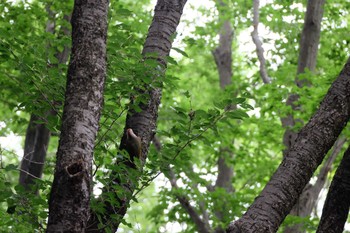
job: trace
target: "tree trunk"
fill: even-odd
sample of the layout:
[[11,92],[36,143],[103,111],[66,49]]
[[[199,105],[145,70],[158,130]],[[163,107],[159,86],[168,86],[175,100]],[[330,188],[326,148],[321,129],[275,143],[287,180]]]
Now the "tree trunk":
[[[311,71],[315,71],[316,65],[320,36],[321,27],[321,23],[323,15],[323,9],[325,0],[308,0],[307,8],[303,30],[301,35],[300,44],[300,50],[299,54],[297,74],[301,74],[301,73],[305,72],[305,69],[309,69]],[[303,87],[305,83],[301,80],[296,80],[296,82],[299,87]]]
[[[141,171],[147,157],[149,146],[156,130],[156,123],[158,115],[158,109],[161,98],[161,89],[148,86],[138,89],[140,96],[143,96],[147,100],[139,104],[140,111],[138,112],[131,108],[129,109],[126,120],[126,124],[120,146],[121,150],[126,149],[127,143],[126,130],[130,128],[134,131],[137,136],[141,138],[142,148],[142,153],[140,159],[140,166],[136,170],[137,165],[128,159],[118,161],[118,167],[125,172],[111,175],[114,177],[114,184],[109,187],[105,187],[105,190],[109,190],[109,200],[112,193],[116,194],[111,201],[104,201],[105,209],[104,216],[100,216],[102,221],[101,224],[102,228],[98,229],[99,220],[96,213],[94,213],[88,224],[87,232],[105,232],[106,227],[115,233],[126,212],[138,181],[141,175]],[[158,62],[160,70],[152,71],[154,81],[162,82],[156,78],[165,71],[167,63],[166,59],[170,52],[172,45],[172,39],[180,20],[186,0],[158,0],[155,9],[154,17],[149,29],[142,53],[145,60],[150,59],[154,59]],[[119,186],[122,192],[116,193],[114,185]]]
[[298,134],[296,141],[285,157],[275,173],[260,194],[242,217],[229,225],[227,232],[276,232],[278,228],[297,200],[302,191],[310,179],[313,173],[321,163],[326,153],[332,146],[342,130],[346,125],[350,118],[350,58],[349,58],[341,73],[332,85],[322,102],[319,108],[310,120],[301,130]]
[[[219,35],[219,45],[213,52],[214,59],[219,73],[220,86],[222,90],[232,83],[232,42],[234,33],[231,24],[229,20],[221,20],[226,18],[225,17],[227,6],[223,1],[220,0],[217,2],[219,14],[219,18],[222,22],[221,29]],[[225,189],[228,193],[232,193],[234,189],[232,184],[233,172],[233,165],[226,162],[231,160],[233,156],[233,152],[228,148],[220,148],[220,152],[218,158],[217,164],[218,168],[218,174],[213,191],[216,189],[221,188]],[[229,210],[228,208],[225,208],[216,201],[214,201],[215,217],[221,222],[229,221],[229,219],[225,218]],[[222,233],[226,231],[220,226],[219,226],[215,228],[215,233]],[[236,108],[236,106],[231,106],[232,108]],[[219,203],[223,203],[221,199]]]
[[[58,112],[54,109],[52,109],[44,115],[40,117],[32,113],[28,125],[25,138],[24,153],[23,158],[21,162],[20,169],[19,184],[21,185],[28,191],[33,188],[31,186],[35,183],[35,179],[41,178],[43,171],[45,161],[51,134],[50,130],[47,128],[45,123],[38,124],[36,121],[47,121],[49,116],[55,116]],[[65,46],[62,52],[57,52],[55,55],[58,60],[58,64],[53,66],[53,68],[57,68],[59,64],[63,64],[67,62],[69,54],[69,50],[68,46]],[[46,31],[50,33],[54,33],[54,29],[55,25],[54,21],[48,20]],[[64,35],[70,35],[70,30],[64,26],[60,29]],[[47,11],[50,18],[54,18],[55,14],[47,6]],[[70,16],[65,15],[63,20],[70,21]],[[37,192],[37,188],[34,188],[34,193]]]
[[68,70],[66,91],[62,122],[60,140],[57,155],[57,159],[53,184],[51,191],[49,202],[49,214],[47,232],[84,232],[89,218],[90,209],[89,206],[92,176],[92,166],[93,152],[103,100],[103,90],[106,73],[106,48],[107,26],[108,0],[100,1],[97,2],[76,0],[74,4],[74,8],[71,21],[72,25],[72,47],[71,58]]
[[[323,15],[323,9],[325,0],[308,0],[307,9],[305,15],[304,25],[300,41],[300,48],[298,62],[297,75],[304,73],[306,69],[313,71],[315,70],[321,29],[321,23]],[[299,199],[289,214],[303,217],[310,216],[312,209],[312,203],[315,203],[321,189],[315,188],[313,185],[309,184],[300,196]],[[288,115],[286,118],[282,119],[282,124],[286,129],[283,141],[286,147],[285,154],[291,148],[297,137],[297,133],[290,128],[294,126],[299,119],[294,119],[293,115]],[[298,111],[301,107],[296,104],[299,98],[298,94],[290,94],[287,101],[287,105],[290,105],[294,111]],[[300,224],[286,227],[284,233],[292,233],[303,232]],[[298,87],[302,87],[309,84],[309,82],[305,80],[300,80],[298,76],[295,81]],[[321,184],[318,184],[323,187],[325,181]]]
[[[27,129],[24,150],[24,155],[21,164],[19,182],[25,189],[29,191],[32,187],[35,182],[35,179],[41,178],[43,170],[49,140],[51,135],[45,124],[37,124],[35,121],[39,120],[39,117],[33,114],[32,113]],[[34,191],[36,193],[36,187]]]
[[322,214],[319,226],[318,225],[317,233],[342,233],[348,216],[350,204],[350,146],[345,153],[333,179],[327,195]]

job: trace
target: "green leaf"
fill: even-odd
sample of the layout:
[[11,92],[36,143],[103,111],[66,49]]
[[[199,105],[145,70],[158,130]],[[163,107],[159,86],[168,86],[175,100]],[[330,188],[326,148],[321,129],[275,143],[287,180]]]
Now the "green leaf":
[[174,47],[171,48],[176,51],[186,57],[189,57],[184,51],[178,48]]
[[245,112],[239,109],[237,109],[237,110],[229,112],[226,112],[225,115],[226,116],[233,119],[238,119],[249,118],[249,115]]

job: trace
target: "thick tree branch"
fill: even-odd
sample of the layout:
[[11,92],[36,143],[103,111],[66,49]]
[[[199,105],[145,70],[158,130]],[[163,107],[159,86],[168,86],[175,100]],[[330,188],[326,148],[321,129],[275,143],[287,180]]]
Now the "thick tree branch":
[[342,233],[348,216],[350,203],[350,146],[345,153],[341,162],[337,170],[330,187],[327,196],[323,209],[322,215],[319,226],[318,225],[317,233]]
[[350,57],[346,64],[338,77],[334,82],[321,103],[319,108],[307,124],[303,127],[299,133],[295,143],[284,158],[282,162],[261,193],[243,216],[238,220],[229,225],[227,232],[275,232],[288,213],[296,202],[303,189],[310,179],[313,173],[322,161],[325,155],[334,143],[342,130],[346,125],[350,118]]
[[[303,73],[307,69],[313,72],[316,67],[316,61],[318,50],[320,36],[321,24],[323,13],[324,0],[308,0],[303,29],[301,34],[299,55],[298,62],[297,75],[295,82],[298,87],[303,87],[307,85],[312,85],[307,79],[300,80],[298,76]],[[291,214],[304,217],[309,215],[312,211],[312,207],[310,204],[314,203],[320,193],[315,192],[320,188],[312,188],[311,183],[305,188],[298,201],[291,211]],[[285,156],[296,140],[297,134],[292,128],[301,119],[294,119],[293,115],[290,114],[282,119],[282,124],[286,129],[285,133],[283,137],[283,142],[286,147],[284,151]],[[301,106],[297,104],[300,95],[291,93],[288,97],[287,101],[287,105],[291,106],[293,111],[297,111],[301,109]],[[284,233],[293,233],[302,231],[300,225],[290,226],[285,229]]]

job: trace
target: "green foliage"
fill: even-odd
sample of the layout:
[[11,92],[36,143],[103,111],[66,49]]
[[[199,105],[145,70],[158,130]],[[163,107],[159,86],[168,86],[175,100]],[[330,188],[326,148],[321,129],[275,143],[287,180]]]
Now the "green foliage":
[[[220,226],[224,228],[231,220],[241,216],[267,182],[281,160],[283,148],[282,140],[284,131],[279,120],[294,111],[284,104],[290,92],[300,94],[301,111],[292,114],[302,121],[292,129],[298,131],[318,107],[320,101],[339,72],[349,53],[349,33],[347,29],[349,22],[349,7],[345,0],[338,3],[326,3],[316,73],[306,72],[300,77],[308,80],[312,85],[301,89],[296,87],[294,83],[298,58],[299,39],[303,24],[305,3],[301,1],[277,1],[261,6],[261,23],[273,36],[262,35],[264,46],[269,45],[267,51],[267,68],[272,81],[271,85],[262,85],[258,69],[259,64],[253,46],[239,36],[251,31],[251,1],[224,1],[228,5],[224,10],[218,6],[206,7],[186,6],[199,14],[193,18],[187,16],[183,21],[185,29],[178,32],[174,41],[181,40],[181,44],[174,44],[171,55],[167,58],[168,68],[166,75],[159,75],[156,62],[150,59],[142,61],[142,48],[152,17],[152,5],[147,1],[126,1],[110,2],[108,37],[108,67],[104,98],[104,105],[94,153],[94,169],[95,195],[102,191],[100,187],[112,183],[111,170],[120,175],[119,179],[125,183],[131,181],[137,188],[137,193],[132,195],[119,187],[115,187],[120,197],[133,198],[129,210],[121,228],[129,232],[166,232],[170,225],[179,226],[177,231],[196,232],[196,227],[176,197],[180,195],[187,197],[198,213],[207,212],[213,228]],[[0,95],[0,135],[5,136],[13,133],[24,137],[30,114],[35,114],[42,117],[38,123],[45,123],[53,134],[51,140],[43,178],[35,184],[39,191],[39,196],[26,193],[17,184],[19,155],[9,150],[6,145],[1,147],[0,188],[0,232],[43,232],[47,215],[47,198],[50,188],[54,166],[54,156],[57,146],[66,79],[67,63],[59,64],[56,54],[70,45],[70,36],[64,34],[64,28],[70,29],[70,24],[63,18],[71,13],[72,2],[48,1],[20,1],[16,3],[4,2],[0,3],[0,84],[2,88]],[[157,136],[163,147],[159,152],[152,144],[140,182],[135,179],[136,175],[124,167],[116,166],[114,162],[127,154],[118,150],[128,108],[140,111],[136,104],[132,105],[130,99],[135,103],[145,101],[148,96],[140,96],[135,88],[143,89],[145,85],[163,88],[162,102],[159,112]],[[217,37],[222,21],[227,19],[231,20],[235,33],[233,45],[233,83],[221,91],[219,84],[217,70],[212,54],[218,43]],[[214,186],[218,174],[217,161],[220,156],[225,156],[227,165],[234,167],[234,175],[232,181],[234,192],[229,193],[223,188],[209,189]],[[288,217],[285,224],[306,223],[307,231],[314,232],[318,218],[300,219]],[[178,188],[172,188],[164,174],[174,171]],[[92,201],[92,209],[102,215],[105,209],[98,202]],[[43,117],[50,109],[55,109],[58,115],[48,118]],[[54,32],[46,32],[48,21],[54,22]],[[114,195],[105,195],[111,203],[118,204]],[[224,216],[221,220],[214,214],[223,210]],[[253,47],[252,52],[245,52],[246,47]],[[55,15],[51,15],[46,11],[47,6]]]

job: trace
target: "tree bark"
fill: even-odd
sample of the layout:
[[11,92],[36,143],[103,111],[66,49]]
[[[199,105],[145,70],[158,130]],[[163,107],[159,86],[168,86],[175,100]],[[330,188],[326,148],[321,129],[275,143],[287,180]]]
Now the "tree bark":
[[[298,62],[297,75],[295,82],[300,88],[311,84],[306,80],[300,80],[298,75],[304,73],[306,68],[307,69],[313,72],[315,70],[321,29],[321,23],[323,15],[324,0],[308,0],[307,9],[305,15],[303,30],[302,30],[300,42],[300,48]],[[312,206],[310,206],[317,198],[321,189],[316,188],[309,184],[301,195],[298,201],[291,211],[290,214],[303,217],[309,216],[312,210]],[[290,128],[295,126],[296,122],[301,121],[298,119],[294,119],[293,115],[291,114],[282,120],[282,124],[286,129],[283,140],[286,147],[284,155],[291,148],[297,137],[297,133]],[[287,105],[291,106],[293,111],[299,111],[301,107],[296,103],[300,96],[296,94],[290,94],[287,101]],[[303,232],[299,223],[298,225],[287,227],[284,232],[287,233],[292,233]],[[325,185],[323,181],[322,186]],[[321,186],[320,182],[317,183]]]
[[285,157],[275,173],[260,194],[242,217],[229,225],[227,232],[276,232],[281,223],[290,211],[314,172],[322,161],[325,155],[334,143],[342,130],[350,119],[350,57],[346,64],[338,77],[334,82],[321,103],[319,108],[309,121],[301,130],[298,134],[296,141]]
[[350,203],[350,146],[345,153],[341,162],[337,170],[332,182],[324,205],[322,214],[319,226],[318,225],[317,233],[342,233],[346,222],[349,211]]
[[[35,179],[39,179],[41,178],[45,161],[47,149],[50,137],[50,133],[49,129],[47,129],[45,124],[37,124],[36,122],[40,118],[34,114],[32,114],[27,128],[26,135],[24,150],[24,155],[21,164],[19,182],[27,191],[31,190],[32,186],[35,182]],[[38,190],[34,187],[34,193]]]
[[103,100],[103,94],[104,82],[106,74],[106,49],[108,0],[98,1],[99,2],[76,0],[74,3],[74,8],[71,21],[72,27],[72,47],[71,58],[68,70],[66,91],[62,122],[60,139],[57,156],[54,179],[49,201],[49,214],[47,232],[84,232],[89,218],[90,209],[89,206],[92,176],[92,165],[93,151]]
[[[323,14],[323,9],[325,0],[308,0],[307,9],[305,16],[305,20],[303,30],[301,35],[300,44],[300,50],[299,54],[297,74],[301,74],[301,73],[305,72],[305,69],[309,69],[310,71],[314,71],[316,67],[317,56],[320,37],[321,25]],[[297,79],[296,82],[299,88],[305,86],[305,82]]]
[[[333,147],[333,150],[331,154],[322,166],[318,175],[317,174],[317,179],[314,185],[308,183],[304,189],[297,202],[294,206],[290,214],[296,215],[301,217],[305,217],[310,216],[311,212],[315,208],[316,202],[320,192],[324,186],[326,182],[328,174],[335,159],[339,154],[342,147],[346,141],[344,138],[338,138]],[[284,231],[286,233],[293,233],[300,232],[304,231],[302,222],[298,224],[291,225],[286,227]]]
[[[125,172],[117,174],[118,178],[114,180],[114,184],[109,187],[105,187],[105,190],[109,190],[109,194],[113,193],[116,194],[112,204],[109,200],[104,202],[105,206],[104,216],[100,216],[102,220],[100,230],[98,226],[99,221],[96,213],[90,218],[87,231],[90,232],[105,232],[105,228],[110,228],[113,233],[117,230],[126,212],[138,181],[141,175],[141,171],[147,157],[149,146],[156,130],[156,123],[158,115],[158,108],[160,103],[162,90],[159,88],[155,88],[149,85],[138,90],[141,97],[142,95],[147,100],[137,106],[142,110],[137,112],[131,107],[127,114],[126,123],[123,136],[121,140],[120,150],[126,149],[127,143],[126,130],[130,128],[134,131],[137,136],[141,138],[142,150],[142,154],[140,158],[140,167],[128,159],[118,161],[118,167]],[[152,77],[155,82],[162,82],[156,78],[161,75],[165,71],[167,63],[166,59],[170,52],[172,45],[172,38],[180,21],[184,6],[187,0],[158,0],[155,9],[153,20],[149,28],[147,36],[142,53],[145,60],[150,59],[155,59],[159,65],[153,72]],[[123,191],[119,193],[116,192],[115,186],[119,186]],[[111,216],[117,216],[112,220]]]

